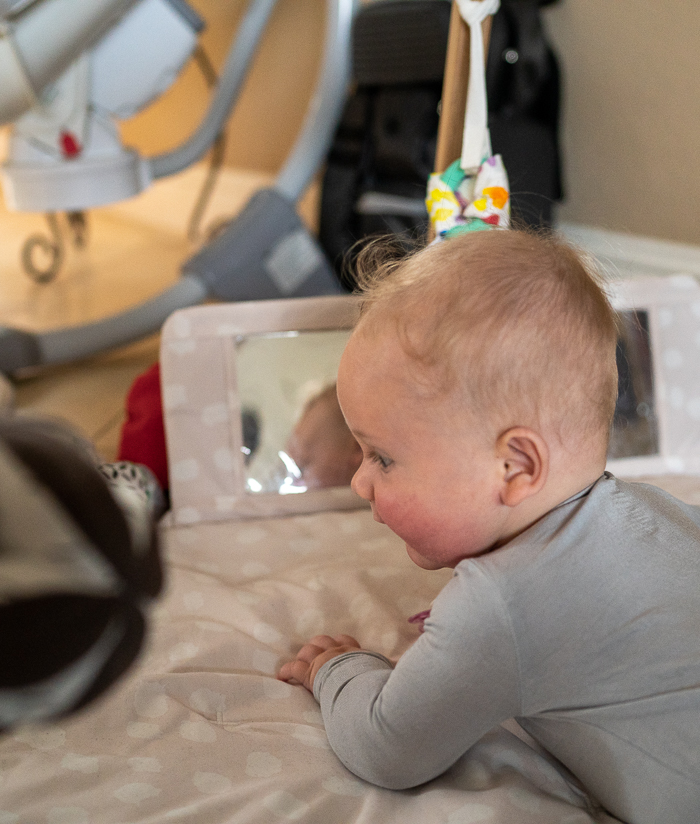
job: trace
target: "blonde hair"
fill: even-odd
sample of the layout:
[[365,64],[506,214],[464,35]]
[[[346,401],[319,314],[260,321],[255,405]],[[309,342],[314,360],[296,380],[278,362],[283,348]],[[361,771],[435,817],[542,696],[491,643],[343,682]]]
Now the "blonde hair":
[[413,360],[427,369],[428,380],[437,391],[459,390],[459,399],[478,419],[503,429],[517,425],[553,425],[561,439],[594,438],[606,448],[617,394],[616,319],[594,266],[583,255],[555,235],[512,230],[492,230],[465,234],[428,247],[403,259],[392,259],[377,264],[377,248],[365,252],[358,261],[357,281],[364,300],[359,326],[377,331],[393,327],[404,350]]

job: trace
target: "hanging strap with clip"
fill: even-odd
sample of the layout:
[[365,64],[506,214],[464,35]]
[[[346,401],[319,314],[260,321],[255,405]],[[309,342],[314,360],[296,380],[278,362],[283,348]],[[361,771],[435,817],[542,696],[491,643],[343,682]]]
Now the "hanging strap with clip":
[[426,201],[433,235],[437,240],[464,232],[496,227],[506,228],[510,221],[510,198],[507,174],[500,155],[493,155],[489,138],[485,69],[485,61],[491,17],[499,8],[501,0],[453,0],[443,92],[435,171],[429,178]]

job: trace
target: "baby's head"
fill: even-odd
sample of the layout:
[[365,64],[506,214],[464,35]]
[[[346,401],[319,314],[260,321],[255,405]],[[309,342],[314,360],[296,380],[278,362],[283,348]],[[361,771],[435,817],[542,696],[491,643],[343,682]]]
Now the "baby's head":
[[345,423],[338,401],[335,382],[311,398],[307,403],[286,444],[286,450],[301,471],[301,484],[311,489],[345,486],[349,484],[361,461],[360,449]]
[[617,393],[616,320],[596,273],[578,251],[552,235],[498,230],[465,234],[427,248],[409,258],[360,275],[364,301],[358,334],[396,333],[403,350],[416,364],[416,379],[439,394],[453,395],[464,412],[495,431],[519,424],[554,430],[566,447],[587,443],[587,448],[605,456]]
[[[544,474],[525,496],[525,519],[545,505],[549,508],[592,481],[603,471],[617,392],[615,316],[594,273],[578,252],[553,236],[514,231],[496,230],[465,234],[431,246],[406,259],[358,274],[364,298],[362,315],[341,365],[338,391],[349,425],[353,429],[354,384],[360,387],[372,370],[376,397],[393,397],[397,416],[415,400],[413,419],[429,409],[434,428],[455,442],[451,460],[459,462],[465,459],[456,444],[460,437],[476,438],[487,452],[505,436],[511,458],[500,462],[506,467],[518,464],[518,450],[533,433],[535,450],[546,464]],[[558,482],[545,490],[547,478]],[[422,440],[429,437],[428,419]]]

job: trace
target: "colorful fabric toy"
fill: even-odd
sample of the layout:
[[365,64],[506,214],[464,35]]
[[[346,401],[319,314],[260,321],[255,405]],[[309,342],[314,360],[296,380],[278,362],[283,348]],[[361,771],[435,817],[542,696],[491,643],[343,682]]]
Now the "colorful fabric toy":
[[500,155],[490,155],[482,162],[476,174],[468,174],[461,168],[460,160],[454,161],[444,173],[431,175],[429,179],[426,206],[436,237],[443,238],[459,233],[496,227],[508,228],[510,219],[510,198],[507,174]]

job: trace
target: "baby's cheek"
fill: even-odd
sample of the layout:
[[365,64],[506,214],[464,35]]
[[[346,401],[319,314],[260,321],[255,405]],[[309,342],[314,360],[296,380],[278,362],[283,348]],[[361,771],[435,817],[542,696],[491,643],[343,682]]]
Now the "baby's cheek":
[[438,524],[434,524],[420,506],[418,501],[388,500],[382,502],[377,508],[378,513],[383,521],[403,540],[409,544],[419,546],[432,536],[434,537]]

